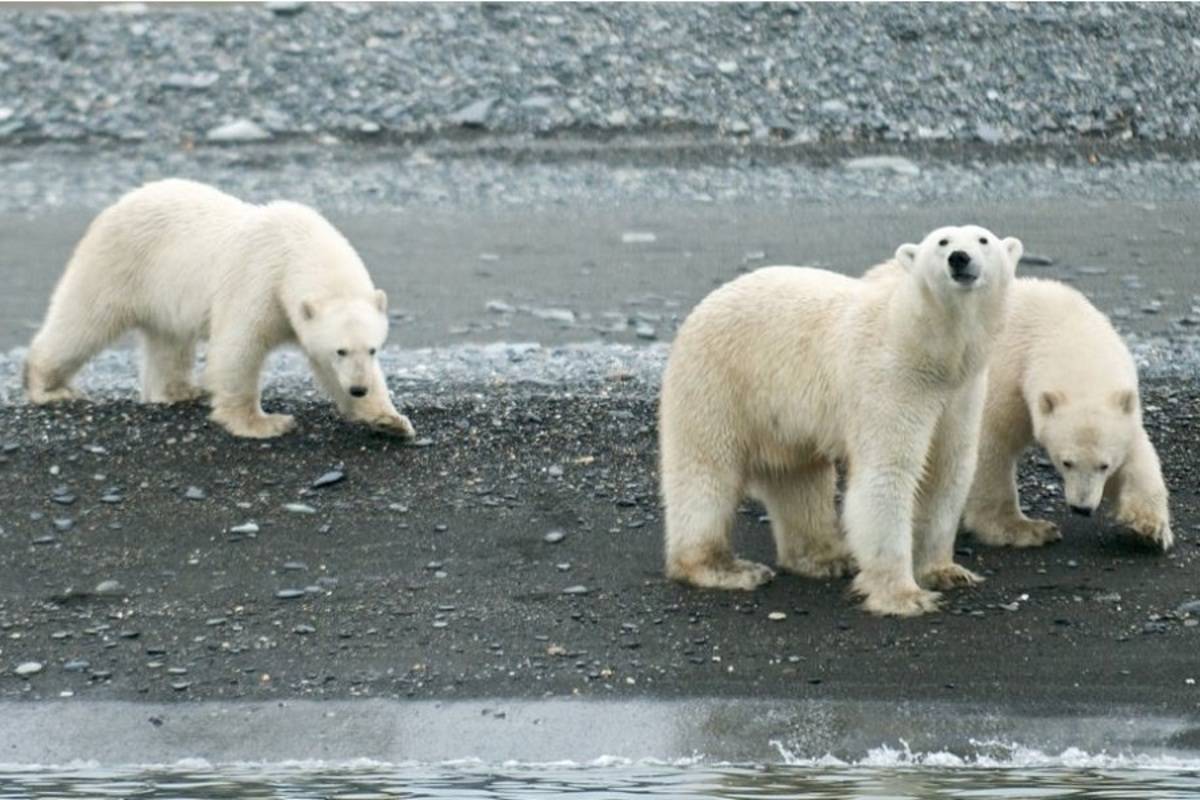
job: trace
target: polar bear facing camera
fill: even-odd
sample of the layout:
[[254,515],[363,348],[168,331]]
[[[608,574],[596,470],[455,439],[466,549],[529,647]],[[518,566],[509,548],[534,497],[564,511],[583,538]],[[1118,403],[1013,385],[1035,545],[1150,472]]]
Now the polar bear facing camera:
[[1117,521],[1165,551],[1173,545],[1166,488],[1158,456],[1143,427],[1136,366],[1122,339],[1105,316],[1078,291],[1054,280],[1020,279],[1014,284],[1008,320],[989,367],[989,385],[980,443],[979,463],[965,514],[965,527],[987,544],[1021,547],[1038,546],[1061,538],[1055,523],[1026,517],[1019,505],[1016,480],[1017,462],[1022,452],[1035,441],[1042,445],[1063,480],[1063,498],[1075,513],[1090,516],[1105,499],[1112,503]]
[[[23,371],[27,399],[36,404],[76,398],[69,381],[87,360],[126,331],[137,328],[142,337],[142,399],[147,402],[174,403],[211,395],[212,419],[237,436],[264,438],[280,435],[295,427],[292,416],[261,411],[259,376],[268,353],[282,344],[298,342],[318,380],[346,418],[406,437],[414,435],[411,423],[394,409],[376,356],[387,335],[386,295],[375,287],[355,250],[335,228],[311,207],[280,201],[257,207],[199,183],[173,179],[148,184],[124,196],[97,216],[78,245],[53,294],[44,323],[31,344]],[[196,343],[208,339],[203,392],[191,379]]]
[[[982,580],[953,561],[953,543],[974,466],[988,355],[1004,320],[1008,291],[1023,247],[1017,239],[1000,239],[981,227],[938,228],[918,244],[902,244],[891,261],[859,279],[803,267],[767,267],[741,277],[710,293],[685,320],[674,343],[664,378],[660,409],[661,480],[666,512],[666,570],[669,577],[703,587],[750,590],[772,578],[769,567],[736,558],[731,548],[731,521],[744,494],[760,498],[768,510],[780,568],[812,577],[835,576],[858,566],[854,587],[870,612],[912,616],[936,609],[939,590]],[[835,506],[836,464],[848,467],[841,532]]]

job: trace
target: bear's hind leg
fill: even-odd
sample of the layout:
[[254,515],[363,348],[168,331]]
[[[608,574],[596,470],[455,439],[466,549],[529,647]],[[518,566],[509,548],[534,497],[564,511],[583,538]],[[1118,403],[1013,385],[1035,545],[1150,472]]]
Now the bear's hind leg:
[[68,276],[52,298],[45,322],[31,343],[23,369],[23,384],[29,403],[40,404],[76,399],[80,396],[70,385],[71,379],[89,359],[116,339],[129,326],[121,311],[106,304],[102,298],[85,297]]
[[669,578],[701,587],[734,590],[752,590],[770,581],[775,573],[764,565],[734,557],[731,544],[732,521],[741,493],[740,478],[735,474],[722,474],[693,467],[686,469],[664,469],[663,487],[666,510],[666,573]]
[[816,578],[840,577],[853,569],[852,557],[839,531],[835,502],[836,486],[836,469],[832,464],[822,463],[812,468],[756,479],[754,492],[766,506],[776,545],[778,566],[785,571]]
[[143,331],[142,342],[142,402],[168,404],[193,401],[202,398],[205,393],[194,384],[191,377],[195,354],[195,344],[193,340],[175,338],[164,334]]

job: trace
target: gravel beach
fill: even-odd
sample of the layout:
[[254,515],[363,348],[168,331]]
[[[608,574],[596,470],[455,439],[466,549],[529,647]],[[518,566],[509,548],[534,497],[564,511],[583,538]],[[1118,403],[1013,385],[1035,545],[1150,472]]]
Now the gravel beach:
[[[247,751],[212,720],[242,719],[238,731],[320,725],[343,758],[360,753],[344,743],[370,741],[378,758],[456,751],[451,728],[402,748],[370,726],[443,720],[470,731],[474,754],[575,758],[624,736],[617,719],[633,719],[646,741],[683,719],[693,736],[664,749],[685,757],[694,749],[760,759],[773,723],[821,731],[810,752],[900,736],[933,747],[976,736],[1032,739],[1054,730],[1062,745],[1200,748],[1200,6],[1166,4],[0,6],[0,761],[122,755],[96,731],[123,730],[142,760],[177,757],[192,740],[171,725],[190,713],[188,730],[220,742],[227,756],[320,757],[325,751],[272,749],[270,734]],[[1105,521],[1065,514],[1056,478],[1039,453],[1031,453],[1021,469],[1023,499],[1064,528],[1062,543],[1032,551],[993,550],[963,536],[958,560],[987,577],[982,587],[948,593],[943,612],[913,620],[874,619],[848,597],[848,582],[781,577],[763,590],[742,594],[703,592],[667,582],[661,572],[655,397],[670,339],[687,311],[717,284],[766,263],[805,263],[855,274],[939,224],[976,222],[1026,243],[1022,273],[1072,281],[1115,321],[1140,363],[1148,429],[1164,461],[1178,547],[1157,554]],[[299,432],[271,442],[235,441],[207,421],[200,405],[165,408],[135,404],[136,366],[128,341],[97,358],[80,377],[92,400],[54,408],[27,407],[18,385],[23,352],[72,248],[96,212],[138,183],[170,176],[195,177],[255,202],[282,197],[317,205],[361,252],[391,302],[391,342],[381,358],[399,405],[418,428],[413,447],[343,424],[290,353],[272,359],[266,405],[296,414]],[[772,558],[763,511],[748,502],[737,515],[737,548],[762,561]],[[56,737],[58,725],[88,730],[86,737]],[[522,735],[542,750],[507,750]]]

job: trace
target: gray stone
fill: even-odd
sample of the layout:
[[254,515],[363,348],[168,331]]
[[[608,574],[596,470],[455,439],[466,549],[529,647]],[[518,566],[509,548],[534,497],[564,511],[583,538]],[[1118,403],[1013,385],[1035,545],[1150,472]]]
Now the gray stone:
[[19,664],[14,670],[15,674],[21,677],[29,677],[39,673],[43,670],[44,666],[41,662],[35,661],[30,661]]
[[896,156],[867,156],[863,157],[845,160],[842,165],[847,169],[853,171],[889,171],[899,175],[915,176],[920,174],[920,167],[909,159]]
[[247,119],[240,119],[209,130],[206,135],[208,141],[218,143],[241,143],[267,140],[271,138],[271,134],[256,123]]
[[488,96],[477,100],[453,112],[448,118],[451,123],[466,127],[483,127],[490,115],[493,107],[498,102],[499,98],[495,96]]

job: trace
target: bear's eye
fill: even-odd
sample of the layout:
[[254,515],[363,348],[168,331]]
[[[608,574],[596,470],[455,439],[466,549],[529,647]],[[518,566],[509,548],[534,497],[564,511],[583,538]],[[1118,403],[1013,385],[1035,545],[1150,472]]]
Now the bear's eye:
[[373,347],[369,349],[369,355],[374,356],[376,353],[376,348]]
[[339,348],[335,353],[340,357],[344,357],[348,354],[347,350],[343,348]]
[[988,241],[986,237],[981,237],[979,240],[980,244],[985,245],[985,247],[988,243]]
[[944,247],[948,245],[949,244],[949,240],[947,239],[943,239],[938,242],[939,247]]
[[1101,463],[1097,468],[1099,472],[1106,472],[1109,468],[1109,464],[1105,463]]
[[1068,470],[1074,468],[1074,462],[1070,460],[1064,460],[1063,463],[1063,467]]

